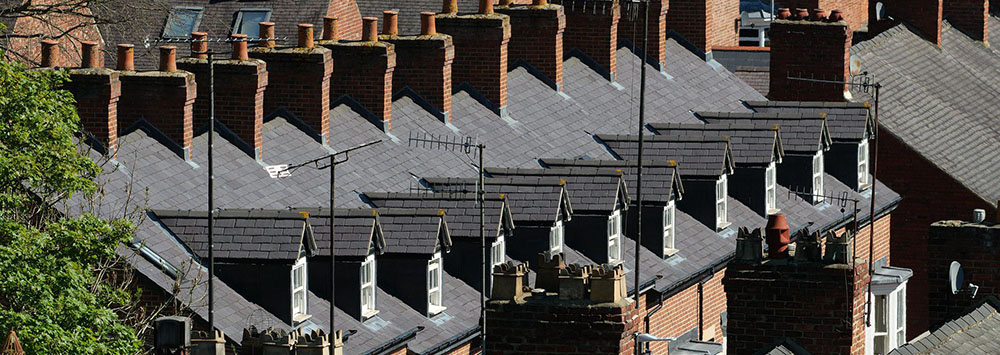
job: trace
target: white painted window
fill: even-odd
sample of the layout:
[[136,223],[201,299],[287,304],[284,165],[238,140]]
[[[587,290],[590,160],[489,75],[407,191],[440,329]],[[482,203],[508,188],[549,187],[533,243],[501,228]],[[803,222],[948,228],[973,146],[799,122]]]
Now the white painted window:
[[727,198],[728,194],[727,177],[726,175],[722,175],[716,185],[716,211],[717,229],[721,229],[725,227],[728,221],[728,205]]
[[442,303],[442,268],[441,253],[437,252],[428,263],[427,274],[428,306],[428,312],[432,315],[439,313],[445,309]]
[[902,346],[906,341],[906,289],[905,284],[894,293],[895,297],[895,322],[893,327],[895,342],[895,347]]
[[774,162],[771,162],[765,171],[765,202],[766,200],[765,210],[767,214],[772,214],[777,211],[776,202],[776,166]]
[[675,229],[674,225],[675,215],[675,206],[674,201],[669,201],[663,210],[663,215],[662,219],[663,223],[663,245],[664,251],[663,255],[667,256],[676,251],[675,242]]
[[375,267],[376,267],[374,254],[369,254],[361,265],[360,273],[361,285],[361,295],[362,315],[366,316],[375,312],[375,299],[376,295],[375,288]]
[[824,195],[824,163],[822,150],[813,157],[812,171],[813,195],[813,203],[818,203],[824,201],[823,193]]
[[621,238],[621,215],[619,210],[615,210],[609,218],[607,227],[608,243],[608,263],[613,264],[621,261],[621,247],[622,243]]
[[307,269],[306,258],[301,258],[293,265],[291,273],[292,286],[292,308],[293,318],[299,316],[307,314],[307,302],[306,298],[307,288]]
[[557,221],[554,226],[550,228],[549,243],[549,247],[550,253],[554,255],[563,252],[564,234],[564,227],[562,221]]
[[505,239],[504,234],[500,234],[496,240],[491,246],[491,267],[501,264],[505,262]]
[[866,329],[869,345],[865,353],[871,355],[887,354],[906,343],[906,284],[903,283],[890,292],[885,294],[871,295],[873,311],[872,318],[872,326]]
[[870,183],[869,178],[869,167],[868,163],[869,159],[868,142],[867,140],[862,140],[858,147],[858,185],[860,190]]

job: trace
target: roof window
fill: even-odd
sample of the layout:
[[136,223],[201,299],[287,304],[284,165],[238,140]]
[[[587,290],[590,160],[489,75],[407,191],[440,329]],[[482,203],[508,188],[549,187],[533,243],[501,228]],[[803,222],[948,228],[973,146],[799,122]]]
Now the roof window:
[[161,36],[164,38],[188,38],[190,33],[198,30],[202,17],[203,11],[203,7],[196,7],[178,6],[171,9]]
[[266,22],[270,20],[272,10],[269,8],[245,8],[238,11],[233,27],[233,33],[245,34],[249,38],[260,38],[259,25],[260,22]]

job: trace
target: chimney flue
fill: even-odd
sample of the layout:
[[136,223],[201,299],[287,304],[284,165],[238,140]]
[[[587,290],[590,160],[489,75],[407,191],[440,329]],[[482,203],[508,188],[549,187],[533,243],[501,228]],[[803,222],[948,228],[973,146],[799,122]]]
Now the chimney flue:
[[199,59],[207,59],[207,49],[208,47],[207,42],[203,42],[207,39],[207,32],[192,32],[191,35],[192,39],[191,48],[191,57]]
[[98,61],[99,55],[97,51],[97,42],[91,41],[81,41],[81,68],[95,68],[99,66]]
[[398,27],[397,23],[398,19],[398,12],[396,11],[388,10],[383,12],[383,34],[390,36],[398,36]]
[[173,72],[177,71],[176,60],[176,46],[161,46],[160,49],[160,60],[159,71],[168,72]]
[[232,46],[232,54],[231,59],[243,61],[249,60],[247,49],[247,36],[244,34],[231,34]]
[[308,23],[298,24],[298,48],[314,48],[313,33],[313,25]]
[[811,20],[814,21],[823,21],[827,19],[826,11],[822,9],[816,8],[818,9],[814,9],[812,15]]
[[363,17],[363,32],[362,41],[373,42],[378,41],[377,26],[377,18],[373,17]]
[[41,40],[42,51],[41,58],[41,67],[55,67],[56,63],[58,60],[59,54],[58,41],[49,39]]
[[779,19],[786,20],[790,18],[791,16],[791,12],[789,8],[779,8],[778,12],[777,13],[777,18]]
[[809,16],[808,10],[804,8],[797,8],[796,11],[796,16],[792,19],[799,20],[808,20]]
[[443,4],[442,13],[449,14],[454,14],[458,12],[458,9],[457,0],[443,0]]
[[790,240],[789,228],[787,224],[784,214],[775,214],[768,217],[768,222],[765,233],[768,246],[768,257],[771,259],[784,259],[789,256],[788,247]]
[[116,69],[120,71],[134,71],[134,46],[131,44],[117,44],[117,51],[118,61]]
[[482,14],[492,14],[494,13],[493,4],[493,0],[480,0],[479,5],[479,13]]
[[322,36],[322,40],[329,40],[334,41],[339,40],[337,23],[338,19],[332,16],[325,16],[324,19],[324,24]]
[[421,12],[421,35],[427,36],[436,34],[435,13],[431,12]]
[[274,48],[276,43],[272,40],[274,37],[274,29],[275,23],[271,22],[259,22],[259,28],[260,36],[269,40],[264,41],[260,42],[259,46],[267,48]]
[[839,10],[832,10],[828,19],[831,22],[835,22],[844,21],[843,11]]
[[548,5],[548,1],[546,0],[533,0],[532,3],[533,6],[544,6]]

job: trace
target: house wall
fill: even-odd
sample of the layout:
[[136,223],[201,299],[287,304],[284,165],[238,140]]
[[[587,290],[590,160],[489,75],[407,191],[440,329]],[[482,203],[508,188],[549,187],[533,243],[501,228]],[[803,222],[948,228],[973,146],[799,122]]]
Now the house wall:
[[[482,247],[479,238],[454,237],[450,253],[442,253],[442,257],[444,262],[444,271],[458,278],[474,289],[479,290],[482,283]],[[486,237],[486,244],[488,248],[496,241],[496,238]],[[505,240],[508,245],[508,250],[512,250],[511,245],[515,245],[510,240]],[[487,278],[487,287],[489,287],[490,280]],[[536,260],[532,257],[531,261]]]
[[740,16],[739,1],[713,0],[675,0],[669,2],[669,9],[666,15],[668,29],[675,31],[698,48],[707,52],[714,46],[736,46],[738,42],[736,23]]
[[534,267],[539,253],[549,250],[549,240],[550,226],[522,225],[517,225],[513,237],[506,237],[507,249],[507,255],[516,260],[529,262],[530,266]]
[[[420,314],[426,314],[428,310],[427,276],[427,266],[431,256],[399,254],[387,254],[381,256],[378,262],[377,280],[380,288],[401,300]],[[443,305],[447,307],[448,303],[447,293],[444,293],[442,300]],[[448,263],[443,261],[446,268]]]
[[[27,38],[17,37],[11,37],[7,44],[11,50],[5,52],[5,57],[10,60],[26,63],[39,63],[41,59],[41,47],[38,42],[42,38],[54,38],[59,40],[59,54],[60,58],[55,64],[60,67],[79,67],[81,63],[81,50],[80,41],[98,41],[98,48],[103,47],[103,40],[96,25],[86,25],[94,20],[87,16],[94,16],[88,8],[81,8],[68,11],[73,13],[60,13],[56,11],[41,16],[37,18],[29,16],[17,18],[7,30],[18,36],[41,35]],[[64,9],[70,6],[59,0],[32,0],[34,6],[54,5],[58,9]],[[103,65],[102,58],[98,58],[99,65]],[[72,30],[64,34],[63,32],[72,28]]]
[[997,209],[984,200],[905,144],[887,129],[882,128],[878,148],[878,164],[877,179],[903,197],[890,224],[896,239],[890,245],[893,265],[911,269],[915,272],[908,283],[907,335],[910,339],[926,330],[931,324],[928,312],[928,286],[929,264],[928,237],[930,223],[942,220],[970,220],[974,208],[986,209],[988,221],[996,221]]
[[811,196],[814,192],[812,190],[812,155],[786,155],[777,167],[777,183],[795,192],[799,192],[801,197],[807,201],[812,201]]
[[[970,307],[977,305],[986,298],[997,295],[1000,290],[1000,254],[1000,224],[991,227],[969,224],[959,225],[958,221],[943,221],[931,225],[927,248],[929,256],[927,263],[929,267],[928,275],[929,283],[928,297],[929,323],[934,326],[968,313]],[[958,261],[964,269],[964,280],[979,287],[974,298],[965,285],[958,285],[966,289],[954,294],[950,291],[949,270],[952,261]]]

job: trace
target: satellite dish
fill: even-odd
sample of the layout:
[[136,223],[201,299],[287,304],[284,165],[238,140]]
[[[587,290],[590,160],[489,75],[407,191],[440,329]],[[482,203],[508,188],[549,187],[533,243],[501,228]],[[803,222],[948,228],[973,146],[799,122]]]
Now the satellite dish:
[[861,73],[861,60],[859,56],[857,55],[851,55],[849,59],[849,67],[851,75],[856,75]]
[[881,2],[877,2],[875,6],[875,10],[876,20],[878,21],[885,20],[886,18],[886,10],[885,5]]
[[952,294],[957,294],[960,290],[964,288],[964,270],[960,263],[956,261],[952,261],[950,265],[949,276],[949,281]]

